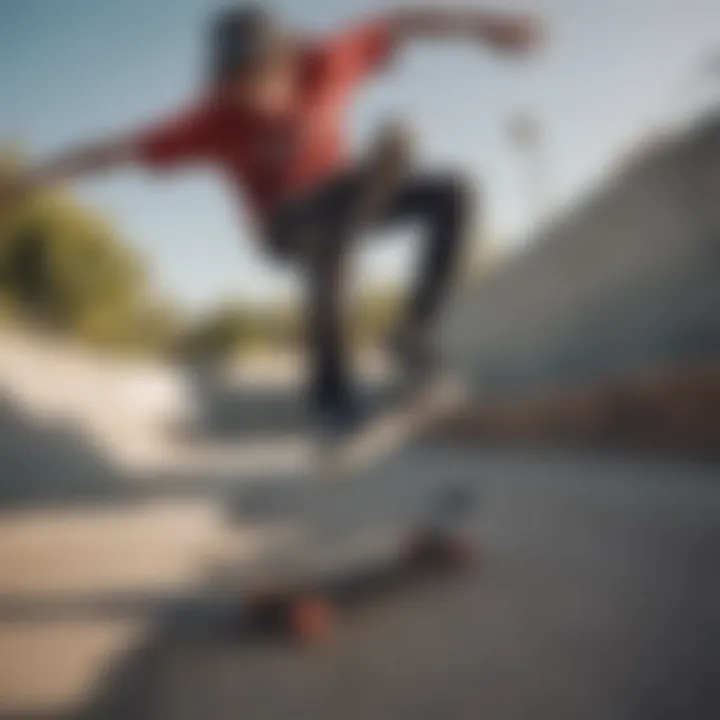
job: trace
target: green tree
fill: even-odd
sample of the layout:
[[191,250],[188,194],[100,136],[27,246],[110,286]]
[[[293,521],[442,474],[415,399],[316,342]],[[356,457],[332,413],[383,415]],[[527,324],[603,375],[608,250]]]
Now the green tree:
[[[107,221],[97,213],[59,190],[54,189],[37,193],[0,215],[0,311],[21,321],[29,321],[97,343],[113,346],[132,344],[147,332],[152,317],[157,327],[159,316],[156,304],[150,301],[147,275],[141,259],[125,244]],[[19,164],[17,153],[7,152],[0,156],[0,173],[14,173]]]

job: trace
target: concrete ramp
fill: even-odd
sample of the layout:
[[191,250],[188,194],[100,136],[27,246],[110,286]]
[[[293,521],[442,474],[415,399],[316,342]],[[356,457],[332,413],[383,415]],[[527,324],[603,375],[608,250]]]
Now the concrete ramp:
[[585,384],[646,369],[704,362],[720,354],[720,118],[712,118],[688,131],[656,142],[630,156],[600,187],[588,193],[570,213],[557,218],[542,230],[529,249],[459,296],[444,330],[444,342],[453,364],[462,369],[485,396],[500,398]]

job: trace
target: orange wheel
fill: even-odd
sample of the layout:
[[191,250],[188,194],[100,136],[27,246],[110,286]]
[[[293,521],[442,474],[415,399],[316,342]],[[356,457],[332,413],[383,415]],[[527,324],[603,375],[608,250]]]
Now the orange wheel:
[[312,643],[323,639],[331,632],[334,626],[334,613],[332,605],[327,599],[315,596],[301,596],[290,601],[287,610],[286,625],[287,631],[291,638],[302,643]]

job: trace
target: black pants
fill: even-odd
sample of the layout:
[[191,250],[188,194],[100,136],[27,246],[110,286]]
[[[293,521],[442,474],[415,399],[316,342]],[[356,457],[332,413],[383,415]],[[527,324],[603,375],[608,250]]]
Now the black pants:
[[308,339],[311,356],[311,402],[320,407],[332,406],[346,399],[349,387],[347,350],[344,340],[344,281],[348,251],[363,230],[387,227],[406,221],[421,223],[423,247],[419,267],[407,305],[405,321],[409,327],[421,332],[431,323],[448,289],[462,242],[466,236],[470,210],[470,196],[464,181],[456,175],[425,175],[408,178],[389,201],[380,215],[359,227],[351,219],[357,193],[362,192],[357,174],[349,171],[303,197],[285,204],[269,221],[268,232],[271,247],[281,256],[298,262],[307,282]]

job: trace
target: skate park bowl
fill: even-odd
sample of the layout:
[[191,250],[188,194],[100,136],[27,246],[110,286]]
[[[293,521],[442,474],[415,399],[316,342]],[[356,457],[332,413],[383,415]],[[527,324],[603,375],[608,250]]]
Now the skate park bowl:
[[241,598],[217,587],[211,567],[226,548],[240,569],[289,528],[249,520],[228,524],[227,509],[260,487],[297,484],[309,466],[299,385],[293,372],[234,378],[194,367],[107,365],[84,351],[65,349],[14,329],[0,332],[0,719],[78,718],[313,718],[426,717],[680,720],[720,716],[717,632],[720,597],[716,555],[720,540],[718,353],[720,344],[720,120],[712,118],[625,159],[614,174],[542,228],[526,249],[459,291],[441,329],[449,363],[470,384],[471,407],[370,470],[365,478],[313,503],[313,521],[340,532],[409,511],[424,489],[453,482],[480,497],[467,519],[482,551],[482,567],[473,575],[409,590],[371,604],[323,645],[309,651],[240,634],[233,620]]

